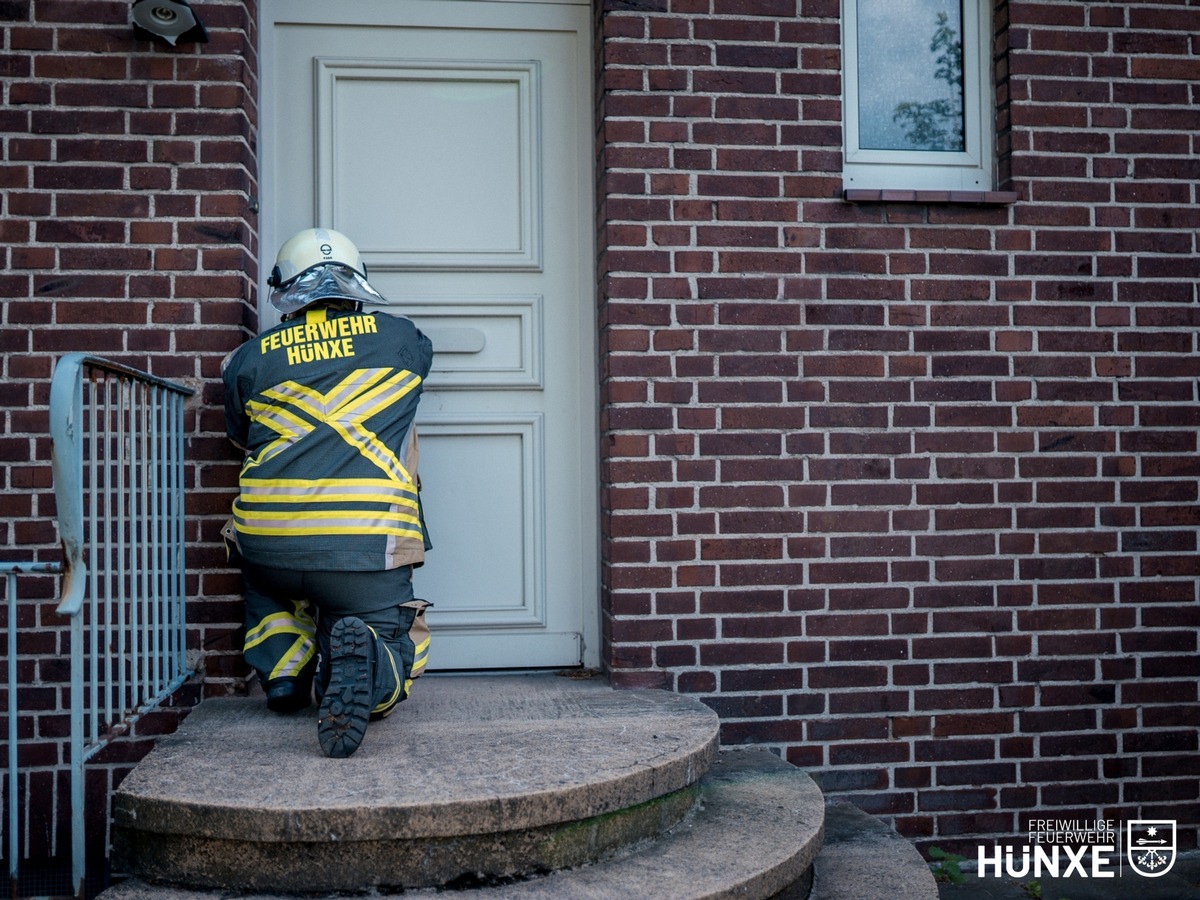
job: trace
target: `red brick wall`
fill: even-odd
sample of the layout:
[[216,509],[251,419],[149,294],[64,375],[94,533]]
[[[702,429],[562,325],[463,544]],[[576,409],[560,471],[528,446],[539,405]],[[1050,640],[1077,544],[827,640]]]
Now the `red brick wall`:
[[1200,816],[1198,562],[1197,356],[1200,10],[1183,1],[1109,4],[1012,0],[995,9],[999,188],[1020,192],[1014,205],[846,203],[841,198],[840,22],[838,0],[606,0],[600,22],[602,71],[601,274],[604,627],[614,683],[665,687],[697,695],[722,715],[724,742],[769,744],[865,809],[890,818],[904,834],[946,847],[974,848],[973,836],[1021,833],[1030,815],[1179,818],[1183,843],[1194,847]]
[[[1184,3],[1008,2],[997,9],[997,154],[1004,183],[1024,198],[1011,206],[849,204],[840,200],[840,41],[837,0],[630,0],[598,8],[604,545],[606,660],[617,685],[657,684],[697,695],[722,713],[727,743],[764,742],[821,776],[825,789],[893,819],[905,833],[949,847],[974,835],[1015,833],[1033,812],[1178,817],[1194,845],[1197,797],[1197,397],[1197,10]],[[133,40],[127,2],[0,0],[5,16],[0,115],[3,252],[0,393],[3,558],[57,560],[45,411],[53,359],[73,349],[103,354],[201,388],[188,417],[189,590],[193,648],[203,652],[209,693],[237,690],[243,672],[233,637],[241,598],[216,540],[237,476],[220,417],[219,360],[254,327],[256,65],[253,3],[198,2],[211,43],[172,48]],[[48,739],[36,753],[38,790],[52,783],[62,719],[60,657],[52,578],[22,578],[22,680],[41,681],[21,730]],[[140,751],[135,746],[88,787],[98,797]],[[48,816],[34,838],[49,848],[57,827]]]
[[[236,480],[236,460],[224,437],[219,380],[219,362],[254,325],[256,152],[256,39],[254,3],[208,0],[196,6],[211,38],[207,44],[168,45],[134,40],[128,1],[3,0],[0,196],[0,295],[4,300],[0,331],[0,420],[0,484],[4,514],[0,519],[0,553],[5,560],[58,561],[46,410],[54,361],[66,352],[83,350],[197,387],[186,416],[189,645],[202,656],[209,694],[237,689],[243,671],[231,636],[240,616],[240,583],[225,566],[218,535]],[[59,762],[64,760],[66,636],[56,613],[58,582],[50,577],[20,576],[20,681],[36,686],[22,692],[21,736],[38,741],[23,752],[34,768],[25,802],[32,815],[30,857],[65,854],[69,804]],[[143,738],[112,749],[88,775],[89,811],[103,819],[105,791],[150,747],[144,736],[171,726],[160,719],[142,726]]]

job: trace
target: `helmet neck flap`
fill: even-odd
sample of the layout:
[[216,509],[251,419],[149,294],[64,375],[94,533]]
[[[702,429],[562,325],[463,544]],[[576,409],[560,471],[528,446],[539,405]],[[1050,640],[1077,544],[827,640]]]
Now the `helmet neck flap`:
[[388,301],[381,295],[357,272],[339,263],[315,266],[289,282],[286,286],[274,288],[270,295],[270,302],[280,313],[286,316],[296,313],[305,307],[318,302],[343,300],[365,305],[388,306]]

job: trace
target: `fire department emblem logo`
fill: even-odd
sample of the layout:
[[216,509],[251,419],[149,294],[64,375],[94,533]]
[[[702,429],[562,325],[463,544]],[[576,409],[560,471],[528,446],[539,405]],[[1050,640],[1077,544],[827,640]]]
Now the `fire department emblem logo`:
[[1147,877],[1157,877],[1166,874],[1173,866],[1176,854],[1176,820],[1131,820],[1126,823],[1126,855],[1130,865],[1137,874]]

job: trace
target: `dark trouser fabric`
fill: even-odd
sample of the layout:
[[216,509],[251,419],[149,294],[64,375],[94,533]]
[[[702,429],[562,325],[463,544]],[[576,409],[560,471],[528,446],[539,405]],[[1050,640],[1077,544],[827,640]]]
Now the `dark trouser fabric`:
[[303,571],[258,566],[243,560],[246,635],[244,653],[247,663],[257,671],[265,689],[284,679],[294,679],[298,688],[305,691],[314,683],[319,700],[328,681],[329,637],[334,624],[343,617],[353,616],[362,620],[375,634],[375,679],[372,715],[384,716],[407,695],[417,650],[409,634],[418,609],[400,605],[414,601],[410,566],[375,572],[347,572]]

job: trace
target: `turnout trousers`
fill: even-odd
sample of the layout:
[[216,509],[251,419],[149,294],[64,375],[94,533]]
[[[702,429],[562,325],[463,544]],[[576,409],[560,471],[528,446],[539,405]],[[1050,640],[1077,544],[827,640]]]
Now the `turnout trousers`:
[[387,716],[408,694],[412,681],[424,671],[430,640],[423,618],[428,602],[413,598],[411,565],[384,571],[308,571],[260,566],[242,559],[245,588],[245,627],[244,658],[257,672],[265,690],[290,679],[304,695],[314,686],[319,702],[329,681],[330,634],[336,621],[351,615],[364,621],[376,639],[372,718]]

